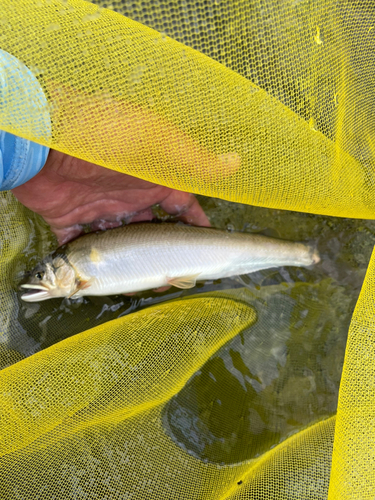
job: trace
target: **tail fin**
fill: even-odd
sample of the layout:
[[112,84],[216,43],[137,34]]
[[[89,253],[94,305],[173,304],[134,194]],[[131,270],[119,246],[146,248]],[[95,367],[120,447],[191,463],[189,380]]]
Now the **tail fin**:
[[309,248],[309,255],[311,259],[311,266],[312,266],[320,262],[321,260],[320,254],[318,250],[317,243],[316,241],[310,241],[304,244]]

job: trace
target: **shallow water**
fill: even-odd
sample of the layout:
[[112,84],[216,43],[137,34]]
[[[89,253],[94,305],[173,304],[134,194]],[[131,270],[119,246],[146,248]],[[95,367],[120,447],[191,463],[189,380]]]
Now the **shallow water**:
[[[161,294],[145,292],[132,297],[119,296],[92,298],[53,300],[33,304],[20,301],[19,293],[13,292],[17,301],[18,335],[8,341],[8,350],[18,353],[14,360],[25,357],[79,332],[162,301],[204,292],[247,287],[247,300],[258,312],[257,324],[226,345],[210,359],[167,406],[164,416],[165,425],[172,438],[189,451],[208,461],[230,463],[259,455],[291,434],[317,420],[335,413],[347,333],[350,321],[375,241],[375,222],[328,217],[260,208],[201,197],[200,201],[214,227],[238,231],[257,232],[290,240],[316,242],[322,258],[321,262],[312,269],[284,268],[261,271],[248,276],[201,284],[190,290],[171,289]],[[14,280],[55,247],[55,240],[44,223],[35,215],[28,213],[30,238],[14,266]]]

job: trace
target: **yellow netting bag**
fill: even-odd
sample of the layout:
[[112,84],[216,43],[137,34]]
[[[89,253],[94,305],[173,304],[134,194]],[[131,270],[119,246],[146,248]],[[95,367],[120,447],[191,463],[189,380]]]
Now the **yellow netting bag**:
[[[353,3],[319,2],[320,7],[303,2],[280,5],[270,3],[269,11],[259,23],[248,2],[235,2],[229,7],[220,6],[215,15],[228,16],[226,39],[210,34],[206,43],[218,48],[225,42],[231,69],[168,37],[116,13],[82,1],[16,2],[2,1],[1,47],[19,59],[37,75],[50,101],[53,126],[51,145],[55,148],[102,165],[185,190],[258,205],[357,217],[371,217],[374,209],[371,193],[371,114],[365,122],[366,106],[355,104],[371,98],[371,85],[366,55],[372,48],[371,17],[368,12],[360,26],[366,36],[360,43],[348,28],[358,23]],[[18,125],[11,106],[1,117],[2,128],[25,136],[28,124]],[[254,80],[265,79],[270,93],[236,71],[260,73]],[[18,93],[16,108],[19,115],[27,115],[28,98]],[[353,88],[349,83],[350,73],[363,72],[363,86]],[[265,30],[253,38],[247,27],[253,19],[255,29]],[[267,31],[271,38],[269,48],[257,48],[260,43],[267,44]],[[353,126],[354,114],[359,125],[359,131]],[[287,88],[293,84],[297,98]],[[354,43],[356,61],[351,61]],[[281,101],[293,101],[289,107]],[[289,78],[291,83],[278,81]],[[165,166],[161,174],[160,163]]]
[[[27,239],[35,224],[32,216],[6,192],[1,198],[1,236],[0,375],[0,486],[1,498],[231,499],[374,498],[375,483],[372,476],[373,444],[373,259],[350,328],[335,431],[334,407],[315,401],[312,373],[321,369],[316,360],[326,347],[318,336],[311,347],[317,355],[285,356],[275,340],[275,322],[287,321],[293,325],[289,348],[297,350],[303,343],[303,320],[307,303],[313,312],[321,287],[330,288],[326,280],[321,286],[304,284],[288,292],[284,285],[258,293],[241,290],[191,297],[155,306],[87,330],[86,318],[76,316],[62,326],[52,314],[29,326],[31,337],[25,342],[14,279],[20,259],[27,260]],[[182,190],[259,206],[357,218],[375,217],[374,176],[373,56],[375,41],[375,8],[370,4],[354,0],[193,2],[102,2],[98,5],[80,0],[0,0],[0,47],[25,64],[37,78],[48,102],[44,104],[35,90],[17,93],[18,83],[0,97],[0,128],[103,166]],[[209,377],[220,385],[219,376],[228,368],[212,357],[222,347],[246,383],[251,379],[255,401],[258,386],[272,379],[274,369],[285,369],[285,384],[271,383],[267,401],[285,402],[302,429],[296,434],[275,413],[272,405],[260,400],[251,415],[253,441],[239,445],[232,432],[230,412],[221,414],[216,407],[226,403],[208,393]],[[226,343],[243,335],[248,339],[247,347],[265,362],[249,374]],[[200,436],[209,434],[211,423],[225,436],[206,460],[198,451]],[[229,406],[241,426],[249,409],[239,387],[224,387],[232,396]],[[190,421],[182,409],[204,408],[189,436],[196,446],[190,449],[179,425]],[[47,319],[57,337],[48,344],[34,340]],[[51,120],[51,128],[41,132],[29,105]],[[275,299],[276,320],[262,305]],[[308,413],[312,405],[322,409],[318,421]],[[214,374],[207,369],[219,365]]]

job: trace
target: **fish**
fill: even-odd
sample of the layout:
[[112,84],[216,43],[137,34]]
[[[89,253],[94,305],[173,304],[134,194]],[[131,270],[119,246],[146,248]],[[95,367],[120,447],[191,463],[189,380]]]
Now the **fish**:
[[213,280],[246,274],[265,269],[283,266],[310,266],[320,261],[319,252],[312,245],[268,237],[263,235],[239,232],[230,232],[218,229],[169,223],[136,223],[104,231],[86,234],[58,248],[42,260],[31,272],[27,282],[21,285],[22,289],[27,291],[21,297],[23,301],[34,302],[63,297],[102,296],[139,292],[171,285],[181,289],[194,288],[196,281]]

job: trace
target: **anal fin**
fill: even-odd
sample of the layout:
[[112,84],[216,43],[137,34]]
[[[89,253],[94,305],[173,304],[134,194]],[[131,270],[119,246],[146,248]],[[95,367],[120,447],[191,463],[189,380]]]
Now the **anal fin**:
[[197,274],[186,276],[171,278],[167,278],[167,281],[169,285],[174,286],[181,289],[188,289],[193,288],[196,284],[197,277],[198,277],[200,273],[197,273]]

